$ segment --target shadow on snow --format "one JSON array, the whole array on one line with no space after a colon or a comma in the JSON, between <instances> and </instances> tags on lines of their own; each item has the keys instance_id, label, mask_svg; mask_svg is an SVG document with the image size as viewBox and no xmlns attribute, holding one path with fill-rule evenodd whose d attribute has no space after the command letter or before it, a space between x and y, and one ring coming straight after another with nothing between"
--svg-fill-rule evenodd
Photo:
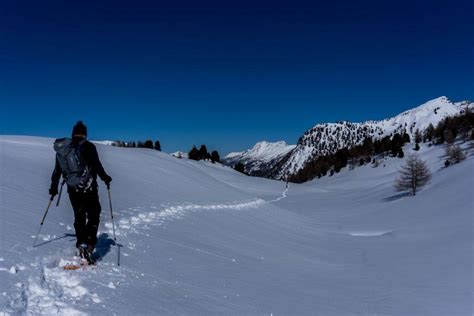
<instances>
[{"instance_id":1,"label":"shadow on snow","mask_svg":"<svg viewBox=\"0 0 474 316\"><path fill-rule=\"evenodd\" d=\"M402 192L404 193L399 193L383 199L384 202L390 202L398 200L408 196L412 196L411 192Z\"/></svg>"},{"instance_id":2,"label":"shadow on snow","mask_svg":"<svg viewBox=\"0 0 474 316\"><path fill-rule=\"evenodd\" d=\"M110 238L109 234L105 233L101 233L98 238L95 251L93 255L93 259L97 261L101 261L110 251L112 246L116 245L115 241L111 238Z\"/></svg>"},{"instance_id":3,"label":"shadow on snow","mask_svg":"<svg viewBox=\"0 0 474 316\"><path fill-rule=\"evenodd\" d=\"M76 236L75 234L70 234L66 233L62 236L60 236L50 240L45 241L39 244L34 245L33 248L36 248L50 243L53 242L69 237L73 237L74 239L69 240L72 241L74 241L75 240Z\"/></svg>"}]
</instances>

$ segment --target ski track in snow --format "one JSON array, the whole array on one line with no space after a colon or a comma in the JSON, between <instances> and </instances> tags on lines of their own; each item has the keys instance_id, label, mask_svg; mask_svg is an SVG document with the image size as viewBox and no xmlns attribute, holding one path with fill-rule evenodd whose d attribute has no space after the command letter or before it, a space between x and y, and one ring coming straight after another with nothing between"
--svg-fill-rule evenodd
<instances>
[{"instance_id":1,"label":"ski track in snow","mask_svg":"<svg viewBox=\"0 0 474 316\"><path fill-rule=\"evenodd\" d=\"M96 293L92 293L82 285L80 276L83 271L64 271L63 266L72 261L61 257L68 257L65 253L43 258L40 263L31 263L29 269L22 265L14 266L9 269L1 268L0 272L7 272L14 274L24 270L30 275L27 281L17 283L15 291L9 298L10 303L5 313L36 315L88 315L75 308L75 304L98 304L102 301ZM123 238L129 233L139 233L149 225L160 226L167 222L183 218L187 213L203 210L213 211L226 210L239 210L257 208L265 204L278 202L286 197L288 190L287 187L280 197L268 201L258 198L251 200L238 201L230 203L202 204L185 203L171 206L163 205L159 207L154 206L146 207L135 207L118 213L136 213L130 217L120 219L117 225L116 235ZM164 242L172 243L178 246L188 248L227 261L235 262L235 259L226 257L203 249L197 249L168 240L163 239ZM111 235L113 230L111 222L106 222L105 226ZM107 285L102 285L115 290L114 282L111 282ZM126 248L135 249L135 244L128 244ZM86 275L94 272L90 267ZM42 240L49 240L50 235ZM117 267L112 270L118 271ZM108 274L114 276L113 272ZM103 262L101 266L107 264Z\"/></svg>"}]
</instances>

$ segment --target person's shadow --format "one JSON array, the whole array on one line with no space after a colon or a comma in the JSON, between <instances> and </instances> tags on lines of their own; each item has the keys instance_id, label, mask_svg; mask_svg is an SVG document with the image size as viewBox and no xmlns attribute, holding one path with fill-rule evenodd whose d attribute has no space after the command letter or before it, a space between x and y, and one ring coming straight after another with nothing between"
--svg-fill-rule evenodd
<instances>
[{"instance_id":1,"label":"person's shadow","mask_svg":"<svg viewBox=\"0 0 474 316\"><path fill-rule=\"evenodd\" d=\"M101 261L110 251L112 246L116 244L114 240L112 238L111 239L107 233L101 233L98 238L95 251L92 256L95 261Z\"/></svg>"}]
</instances>

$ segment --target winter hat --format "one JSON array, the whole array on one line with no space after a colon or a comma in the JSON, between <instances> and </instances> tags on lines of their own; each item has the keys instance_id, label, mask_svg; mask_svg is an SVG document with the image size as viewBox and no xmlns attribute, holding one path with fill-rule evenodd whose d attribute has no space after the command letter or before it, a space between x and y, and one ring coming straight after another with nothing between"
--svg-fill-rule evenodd
<instances>
[{"instance_id":1,"label":"winter hat","mask_svg":"<svg viewBox=\"0 0 474 316\"><path fill-rule=\"evenodd\" d=\"M76 135L83 135L87 137L87 128L83 123L82 121L78 121L74 127L73 128L72 133L72 137L74 137Z\"/></svg>"}]
</instances>

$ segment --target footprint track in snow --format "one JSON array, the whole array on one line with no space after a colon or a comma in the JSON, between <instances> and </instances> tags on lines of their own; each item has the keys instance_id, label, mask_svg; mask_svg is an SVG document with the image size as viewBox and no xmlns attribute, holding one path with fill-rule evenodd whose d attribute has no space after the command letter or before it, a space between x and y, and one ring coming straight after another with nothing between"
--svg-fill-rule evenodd
<instances>
[{"instance_id":1,"label":"footprint track in snow","mask_svg":"<svg viewBox=\"0 0 474 316\"><path fill-rule=\"evenodd\" d=\"M87 315L73 307L78 302L84 303L89 301L95 303L101 302L96 293L91 293L82 285L79 276L75 275L69 271L64 271L57 260L53 262L50 258L46 258L42 263L33 268L27 280L22 283L17 283L18 291L11 296L9 309L11 312L30 315Z\"/></svg>"},{"instance_id":2,"label":"footprint track in snow","mask_svg":"<svg viewBox=\"0 0 474 316\"><path fill-rule=\"evenodd\" d=\"M21 283L16 283L17 290L11 296L7 312L26 314L71 315L86 315L81 311L75 308L78 301L98 304L101 300L96 293L92 293L82 284L80 275L70 271L64 271L62 267L64 263L63 255L44 258L41 263L32 265L29 278ZM155 206L147 207L136 207L126 210L135 214L128 218L121 219L118 223L117 236L124 236L129 232L138 233L149 225L160 226L167 222L182 218L188 213L203 210L215 211L222 210L239 210L257 208L265 204L279 201L286 197L286 189L279 198L269 201L257 199L221 204L199 204L185 203L172 206L164 205L160 208ZM112 234L112 222L107 222L105 226ZM235 262L234 258L221 258ZM111 282L107 286L112 289L110 285L115 283ZM208 254L218 256L212 253Z\"/></svg>"},{"instance_id":3,"label":"footprint track in snow","mask_svg":"<svg viewBox=\"0 0 474 316\"><path fill-rule=\"evenodd\" d=\"M145 207L134 207L127 210L128 213L133 213L135 214L127 218L123 218L118 221L116 233L117 236L126 236L127 232L139 233L145 225L145 229L148 225L160 226L167 222L179 219L185 216L187 213L202 210L208 210L212 211L219 210L238 210L256 208L270 202L260 199L255 199L253 200L241 201L224 204L199 204L185 203L172 206L162 205L162 209L155 206ZM111 222L106 222L105 226L111 234L113 229Z\"/></svg>"},{"instance_id":4,"label":"footprint track in snow","mask_svg":"<svg viewBox=\"0 0 474 316\"><path fill-rule=\"evenodd\" d=\"M117 236L126 236L127 232L137 233L144 228L148 228L147 225L160 226L166 222L180 219L188 213L203 210L209 210L213 211L218 210L237 210L257 208L265 204L274 203L286 198L289 187L287 187L278 198L271 200L265 200L257 198L252 200L239 201L228 203L202 204L184 203L172 206L166 205L162 205L161 208L155 206L145 207L134 207L130 208L125 212L136 214L127 218L123 218L118 221L116 233ZM113 232L112 222L108 222L104 224L108 230L109 234Z\"/></svg>"}]
</instances>

